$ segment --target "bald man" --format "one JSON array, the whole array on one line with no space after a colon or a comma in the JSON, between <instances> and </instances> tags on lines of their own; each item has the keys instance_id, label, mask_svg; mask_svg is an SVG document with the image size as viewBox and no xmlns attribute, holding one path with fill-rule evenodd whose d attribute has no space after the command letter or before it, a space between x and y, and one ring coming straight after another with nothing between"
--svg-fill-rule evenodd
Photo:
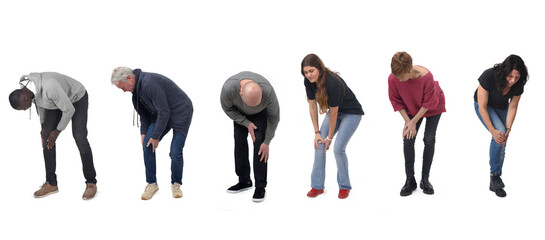
<instances>
[{"instance_id":1,"label":"bald man","mask_svg":"<svg viewBox=\"0 0 545 240\"><path fill-rule=\"evenodd\" d=\"M267 182L267 163L269 155L269 145L275 134L276 129L280 119L280 115L279 104L274 90L269 81L262 76L253 72L245 71L237 74L229 78L224 84L221 93L220 99L223 110L234 122L235 156L235 171L239 179L238 183L230 187L226 192L233 193L238 193L249 189L253 186L250 177L250 169L248 143L247 141L248 133L250 134L254 145L253 164L255 183L255 191L253 197L253 201L260 202L265 199L265 189Z\"/></svg>"}]
</instances>

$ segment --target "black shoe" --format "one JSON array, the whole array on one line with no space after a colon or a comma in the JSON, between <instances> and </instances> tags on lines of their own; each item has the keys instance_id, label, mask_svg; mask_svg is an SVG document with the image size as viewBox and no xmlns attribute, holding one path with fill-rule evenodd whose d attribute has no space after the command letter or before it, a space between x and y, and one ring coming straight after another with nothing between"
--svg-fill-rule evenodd
<instances>
[{"instance_id":1,"label":"black shoe","mask_svg":"<svg viewBox=\"0 0 545 240\"><path fill-rule=\"evenodd\" d=\"M416 190L417 186L414 176L407 176L407 179L404 186L402 188L400 194L402 196L407 196L411 195L414 190Z\"/></svg>"},{"instance_id":2,"label":"black shoe","mask_svg":"<svg viewBox=\"0 0 545 240\"><path fill-rule=\"evenodd\" d=\"M489 190L495 192L495 194L499 197L505 197L506 195L506 193L504 189L503 189L505 185L504 184L499 175L492 175L491 178L490 183Z\"/></svg>"},{"instance_id":3,"label":"black shoe","mask_svg":"<svg viewBox=\"0 0 545 240\"><path fill-rule=\"evenodd\" d=\"M237 193L250 189L252 186L252 182L250 181L245 183L243 182L238 182L238 183L234 185L229 188L228 188L227 192L230 193Z\"/></svg>"},{"instance_id":4,"label":"black shoe","mask_svg":"<svg viewBox=\"0 0 545 240\"><path fill-rule=\"evenodd\" d=\"M261 187L256 187L253 197L253 201L256 202L261 202L265 200L265 188Z\"/></svg>"},{"instance_id":5,"label":"black shoe","mask_svg":"<svg viewBox=\"0 0 545 240\"><path fill-rule=\"evenodd\" d=\"M421 182L420 183L420 187L423 191L425 194L429 194L430 195L434 194L434 190L432 184L430 183L428 178L422 178Z\"/></svg>"}]
</instances>

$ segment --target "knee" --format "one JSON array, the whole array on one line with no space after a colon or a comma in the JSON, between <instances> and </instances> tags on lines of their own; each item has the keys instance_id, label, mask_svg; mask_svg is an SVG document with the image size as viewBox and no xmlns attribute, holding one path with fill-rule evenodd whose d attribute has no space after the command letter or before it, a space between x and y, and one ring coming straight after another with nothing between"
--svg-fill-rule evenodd
<instances>
[{"instance_id":1,"label":"knee","mask_svg":"<svg viewBox=\"0 0 545 240\"><path fill-rule=\"evenodd\" d=\"M403 141L404 141L404 145L409 146L414 146L415 144L415 138L410 139L404 138Z\"/></svg>"},{"instance_id":2,"label":"knee","mask_svg":"<svg viewBox=\"0 0 545 240\"><path fill-rule=\"evenodd\" d=\"M431 137L425 137L424 140L423 139L425 145L434 145L436 141L435 136Z\"/></svg>"}]
</instances>

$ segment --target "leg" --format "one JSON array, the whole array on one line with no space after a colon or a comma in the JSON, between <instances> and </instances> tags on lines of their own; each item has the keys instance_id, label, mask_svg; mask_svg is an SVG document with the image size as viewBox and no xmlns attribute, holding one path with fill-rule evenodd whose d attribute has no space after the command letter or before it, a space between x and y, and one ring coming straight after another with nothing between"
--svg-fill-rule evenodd
<instances>
[{"instance_id":1,"label":"leg","mask_svg":"<svg viewBox=\"0 0 545 240\"><path fill-rule=\"evenodd\" d=\"M498 145L492 137L489 152L490 158L489 162L490 166L490 173L493 175L501 175L503 162L505 151L505 144L503 148L499 143ZM499 130L504 133L506 132L505 125L505 116L503 122L501 116L503 116L502 110L498 110L490 107L486 107L493 125L495 129ZM486 128L486 126L479 112L478 104L476 101L474 104L476 112L480 120ZM506 117L506 110L504 110Z\"/></svg>"},{"instance_id":2,"label":"leg","mask_svg":"<svg viewBox=\"0 0 545 240\"><path fill-rule=\"evenodd\" d=\"M182 184L183 167L184 163L183 158L183 149L185 145L186 135L177 131L173 131L173 138L171 144L170 150L171 164L171 184L177 183Z\"/></svg>"},{"instance_id":3,"label":"leg","mask_svg":"<svg viewBox=\"0 0 545 240\"><path fill-rule=\"evenodd\" d=\"M340 189L350 189L352 188L350 183L348 167L348 159L345 150L348 143L351 138L358 127L362 117L361 115L345 114L339 113L339 119L337 120L338 126L336 127L337 135L334 145L334 152L337 165L337 179Z\"/></svg>"},{"instance_id":4,"label":"leg","mask_svg":"<svg viewBox=\"0 0 545 240\"><path fill-rule=\"evenodd\" d=\"M146 133L146 135L142 144L145 167L146 177L146 182L150 184L155 183L157 182L156 177L156 155L151 145L151 143L149 147L146 146L153 133L154 127L155 127L155 123L151 123L149 126L148 130Z\"/></svg>"},{"instance_id":5,"label":"leg","mask_svg":"<svg viewBox=\"0 0 545 240\"><path fill-rule=\"evenodd\" d=\"M407 176L413 176L414 178L414 171L415 151L414 147L416 136L418 135L415 135L415 137L411 139L407 139L405 138L403 139L404 143L404 147L405 167L405 171ZM422 117L416 124L417 134L423 119ZM411 119L414 117L409 115Z\"/></svg>"},{"instance_id":6,"label":"leg","mask_svg":"<svg viewBox=\"0 0 545 240\"><path fill-rule=\"evenodd\" d=\"M429 176L434 154L436 137L436 132L441 115L442 114L438 114L432 116L426 117L426 123L424 135L424 139L423 139L425 147L424 148L423 158L422 175L422 179L426 178L426 180Z\"/></svg>"},{"instance_id":7,"label":"leg","mask_svg":"<svg viewBox=\"0 0 545 240\"><path fill-rule=\"evenodd\" d=\"M249 154L247 138L248 136L248 129L244 126L238 124L234 122L234 132L235 148L234 152L235 156L235 172L239 178L239 182L243 182L246 183L251 182L250 175L250 171Z\"/></svg>"},{"instance_id":8,"label":"leg","mask_svg":"<svg viewBox=\"0 0 545 240\"><path fill-rule=\"evenodd\" d=\"M253 145L253 168L254 172L255 184L256 188L265 188L267 184L267 164L264 160L260 161L261 156L258 153L261 146L265 139L265 134L267 127L267 118L268 114L265 108L264 110L257 114L248 117L248 119L254 123L257 128L254 132L256 139Z\"/></svg>"},{"instance_id":9,"label":"leg","mask_svg":"<svg viewBox=\"0 0 545 240\"><path fill-rule=\"evenodd\" d=\"M321 143L317 145L320 147L316 149L315 152L314 162L311 177L311 188L321 190L325 188L324 184L325 180L326 156L324 152L325 144ZM320 134L323 140L327 137L329 130L329 113L325 117L320 129Z\"/></svg>"},{"instance_id":10,"label":"leg","mask_svg":"<svg viewBox=\"0 0 545 240\"><path fill-rule=\"evenodd\" d=\"M86 180L86 183L91 183L96 184L96 172L94 167L92 151L89 143L87 138L88 130L87 132L88 109L88 94L86 93L84 97L74 104L75 112L72 118L72 133L80 153L82 164L84 176Z\"/></svg>"},{"instance_id":11,"label":"leg","mask_svg":"<svg viewBox=\"0 0 545 240\"><path fill-rule=\"evenodd\" d=\"M55 173L56 171L56 145L55 143L51 149L47 149L47 139L50 133L57 128L58 123L59 123L63 113L59 110L46 110L44 114L45 114L45 119L43 125L43 133L42 138L43 146L43 153L45 162L46 176L46 180L50 185L57 186L57 178Z\"/></svg>"}]
</instances>

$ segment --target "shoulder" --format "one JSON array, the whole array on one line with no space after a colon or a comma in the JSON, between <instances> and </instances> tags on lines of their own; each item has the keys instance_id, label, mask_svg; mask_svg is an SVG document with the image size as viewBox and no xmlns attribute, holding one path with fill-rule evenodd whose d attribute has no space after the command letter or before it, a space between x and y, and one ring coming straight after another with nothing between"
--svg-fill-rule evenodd
<instances>
[{"instance_id":1,"label":"shoulder","mask_svg":"<svg viewBox=\"0 0 545 240\"><path fill-rule=\"evenodd\" d=\"M490 68L486 70L481 74L481 77L480 75L479 80L494 80L494 68Z\"/></svg>"}]
</instances>

